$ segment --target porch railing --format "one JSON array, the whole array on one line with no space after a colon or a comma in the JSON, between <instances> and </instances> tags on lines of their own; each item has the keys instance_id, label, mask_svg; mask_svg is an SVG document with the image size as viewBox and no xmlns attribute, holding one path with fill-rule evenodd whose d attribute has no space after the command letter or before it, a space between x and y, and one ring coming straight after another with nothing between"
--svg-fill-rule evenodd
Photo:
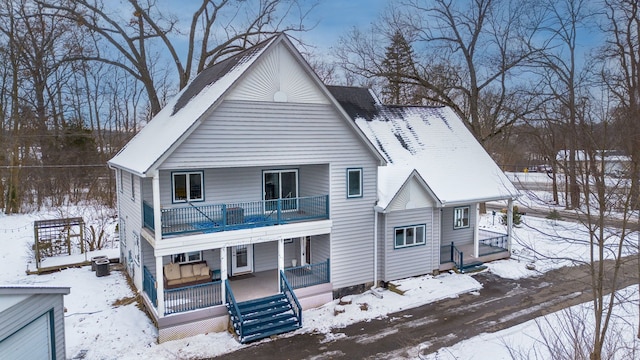
<instances>
[{"instance_id":1,"label":"porch railing","mask_svg":"<svg viewBox=\"0 0 640 360\"><path fill-rule=\"evenodd\" d=\"M329 199L328 195L258 201L205 205L196 205L192 203L184 206L161 209L162 235L170 235L199 232L205 233L284 224L291 222L329 218ZM153 207L149 204L145 203L143 207L144 217L144 226L150 229L154 229L153 216Z\"/></svg>"},{"instance_id":2,"label":"porch railing","mask_svg":"<svg viewBox=\"0 0 640 360\"><path fill-rule=\"evenodd\" d=\"M288 268L285 268L285 273L290 284L293 289L302 288L330 282L330 259L328 259L324 262Z\"/></svg>"},{"instance_id":3,"label":"porch railing","mask_svg":"<svg viewBox=\"0 0 640 360\"><path fill-rule=\"evenodd\" d=\"M480 229L479 228L479 232L480 244L486 246L480 246L480 256L492 254L501 252L508 251L508 235L486 230Z\"/></svg>"},{"instance_id":4,"label":"porch railing","mask_svg":"<svg viewBox=\"0 0 640 360\"><path fill-rule=\"evenodd\" d=\"M296 316L298 325L302 326L302 308L297 297L296 296L284 273L284 271L280 271L280 291L287 297L289 301L292 306L292 310Z\"/></svg>"},{"instance_id":5,"label":"porch railing","mask_svg":"<svg viewBox=\"0 0 640 360\"><path fill-rule=\"evenodd\" d=\"M221 287L221 280L207 283L166 290L164 291L165 301L165 314L169 314L194 310L222 304Z\"/></svg>"},{"instance_id":6,"label":"porch railing","mask_svg":"<svg viewBox=\"0 0 640 360\"><path fill-rule=\"evenodd\" d=\"M230 313L231 320L236 328L237 333L240 338L244 338L244 331L243 326L244 320L236 301L234 296L228 279L225 282L225 301L227 305L228 310Z\"/></svg>"},{"instance_id":7,"label":"porch railing","mask_svg":"<svg viewBox=\"0 0 640 360\"><path fill-rule=\"evenodd\" d=\"M143 201L143 222L144 226L152 230L156 229L155 228L154 223L154 215L153 206L145 201Z\"/></svg>"},{"instance_id":8,"label":"porch railing","mask_svg":"<svg viewBox=\"0 0 640 360\"><path fill-rule=\"evenodd\" d=\"M155 307L157 307L157 286L156 281L154 277L151 273L146 266L143 266L143 289L144 291L152 302Z\"/></svg>"},{"instance_id":9,"label":"porch railing","mask_svg":"<svg viewBox=\"0 0 640 360\"><path fill-rule=\"evenodd\" d=\"M457 248L452 241L451 246L451 262L455 262L454 263L458 269L463 269L464 267L464 253Z\"/></svg>"}]
</instances>

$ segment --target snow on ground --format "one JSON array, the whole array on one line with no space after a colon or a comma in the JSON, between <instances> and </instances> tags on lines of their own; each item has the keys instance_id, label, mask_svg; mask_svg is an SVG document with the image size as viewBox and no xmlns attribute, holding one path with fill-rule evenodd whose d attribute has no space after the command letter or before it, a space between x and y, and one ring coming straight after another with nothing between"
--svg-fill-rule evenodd
<instances>
[{"instance_id":1,"label":"snow on ground","mask_svg":"<svg viewBox=\"0 0 640 360\"><path fill-rule=\"evenodd\" d=\"M593 328L593 313L589 303L585 303L560 311L493 333L485 333L467 340L462 341L453 346L441 349L428 355L419 356L421 360L478 360L482 359L501 360L522 359L544 359L565 358L558 351L568 351L574 340L590 340L590 334L587 329L585 333L575 332L585 337L573 337L571 333L575 326L585 324L585 329ZM603 356L603 358L622 359L629 359L630 348L626 348L623 344L635 344L637 353L639 344L635 337L638 326L638 286L634 285L623 289L619 290L617 300L622 300L616 304L609 333L612 344L605 346L605 352L611 357ZM563 337L555 338L549 334L557 333L559 328L564 330L560 332ZM430 344L422 344L415 352L419 353ZM554 352L550 352L549 348L553 348Z\"/></svg>"},{"instance_id":2,"label":"snow on ground","mask_svg":"<svg viewBox=\"0 0 640 360\"><path fill-rule=\"evenodd\" d=\"M46 275L26 275L27 267L35 268L31 246L33 242L33 220L60 218L60 211L21 215L0 215L0 246L3 250L0 256L0 284L27 284L71 287L71 293L64 297L67 356L91 359L132 359L147 358L162 359L210 357L249 345L240 345L229 333L212 333L156 345L157 331L149 319L133 302L134 295L121 271L112 271L109 276L97 278L89 266L69 269ZM304 327L286 336L309 332L325 334L327 342L341 335L338 329L355 322L384 317L391 313L465 293L481 290L482 285L469 275L445 273L437 276L428 275L396 282L406 292L403 296L384 289L380 291L381 299L369 292L350 296L351 305L338 305L338 299L319 308L304 311ZM568 247L558 236L545 234L560 234L568 238L578 233L571 223L525 217L526 225L515 229L515 236L519 243L533 245L539 254L554 254L563 253L582 258L588 254L587 245L577 242ZM546 260L539 256L527 257L521 245L514 243L514 250L520 251L521 257L489 263L489 270L501 276L515 278L538 275L542 272L572 263L561 259ZM458 354L457 359L482 359L481 354L497 359L494 355L504 351L503 338L512 339L507 335L520 333L515 327L499 335L482 335L440 353L437 358L445 358L445 352ZM484 215L480 226L505 233L505 227L489 215ZM502 345L501 350L492 349L486 352L472 351L479 344L492 344L496 349ZM65 214L86 214L91 213L82 208L68 208ZM518 337L511 340L519 344L527 344L526 339ZM111 224L106 224L111 239L115 232ZM533 260L536 270L528 270L525 266ZM117 256L117 248L106 252L111 256ZM110 240L110 244L117 246L117 242ZM336 308L345 312L336 314Z\"/></svg>"}]
</instances>

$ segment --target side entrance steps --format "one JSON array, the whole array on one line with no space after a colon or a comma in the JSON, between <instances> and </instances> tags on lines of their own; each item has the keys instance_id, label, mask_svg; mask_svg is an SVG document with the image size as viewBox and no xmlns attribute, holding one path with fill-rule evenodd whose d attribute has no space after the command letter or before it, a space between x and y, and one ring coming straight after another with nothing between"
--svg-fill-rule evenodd
<instances>
[{"instance_id":1,"label":"side entrance steps","mask_svg":"<svg viewBox=\"0 0 640 360\"><path fill-rule=\"evenodd\" d=\"M274 335L293 331L301 327L301 320L295 313L293 309L294 306L284 292L268 297L235 303L236 304L227 303L231 323L236 336L241 343L246 343L268 337Z\"/></svg>"},{"instance_id":2,"label":"side entrance steps","mask_svg":"<svg viewBox=\"0 0 640 360\"><path fill-rule=\"evenodd\" d=\"M487 266L485 265L481 262L471 262L473 263L465 264L459 268L458 269L460 273L469 273L478 272L487 269Z\"/></svg>"}]
</instances>

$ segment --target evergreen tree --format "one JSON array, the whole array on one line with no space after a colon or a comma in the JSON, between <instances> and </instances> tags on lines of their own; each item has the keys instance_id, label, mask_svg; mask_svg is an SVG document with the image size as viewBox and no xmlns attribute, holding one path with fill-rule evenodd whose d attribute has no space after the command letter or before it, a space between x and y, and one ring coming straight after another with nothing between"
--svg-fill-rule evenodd
<instances>
[{"instance_id":1,"label":"evergreen tree","mask_svg":"<svg viewBox=\"0 0 640 360\"><path fill-rule=\"evenodd\" d=\"M413 86L408 83L407 79L414 71L413 50L403 34L399 30L394 33L390 45L386 47L385 58L382 62L382 70L386 79L385 87L382 91L382 97L384 102L390 104L399 104L404 105L417 103L414 95Z\"/></svg>"}]
</instances>

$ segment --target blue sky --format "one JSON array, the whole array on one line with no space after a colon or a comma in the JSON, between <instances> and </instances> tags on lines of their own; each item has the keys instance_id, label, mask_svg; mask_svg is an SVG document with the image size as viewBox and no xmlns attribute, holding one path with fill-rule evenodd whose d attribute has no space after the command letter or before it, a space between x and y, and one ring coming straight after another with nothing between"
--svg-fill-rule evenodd
<instances>
[{"instance_id":1,"label":"blue sky","mask_svg":"<svg viewBox=\"0 0 640 360\"><path fill-rule=\"evenodd\" d=\"M309 16L310 23L318 22L318 25L312 30L303 34L296 34L309 45L316 46L322 50L326 50L338 41L339 37L354 27L365 29L380 15L385 8L393 0L353 0L349 1L341 0L319 0L319 3Z\"/></svg>"}]
</instances>

